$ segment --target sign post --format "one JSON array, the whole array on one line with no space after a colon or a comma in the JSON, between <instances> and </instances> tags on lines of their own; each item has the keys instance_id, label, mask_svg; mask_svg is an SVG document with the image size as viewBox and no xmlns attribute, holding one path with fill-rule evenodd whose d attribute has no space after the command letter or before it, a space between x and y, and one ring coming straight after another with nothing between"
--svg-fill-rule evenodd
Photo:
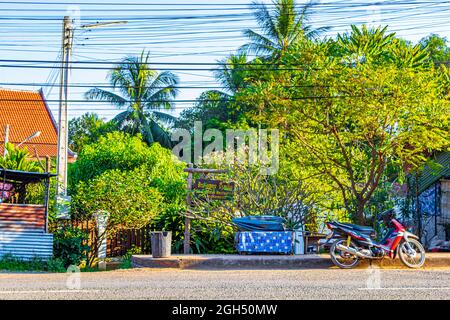
<instances>
[{"instance_id":1,"label":"sign post","mask_svg":"<svg viewBox=\"0 0 450 320\"><path fill-rule=\"evenodd\" d=\"M216 180L206 179L207 174L214 174L227 173L229 170L193 168L193 164L189 164L187 168L183 170L188 173L187 184L187 195L186 202L188 207L185 218L184 239L184 254L191 254L190 246L191 232L190 233L191 225L191 219L189 215L189 209L192 205L192 192L195 190L203 190L208 192L210 196L216 199L229 199L229 195L233 193L234 189L234 184L223 183L223 182ZM194 173L201 174L202 177L194 182ZM224 186L231 186L231 189L225 189ZM211 185L214 188L211 190Z\"/></svg>"}]
</instances>

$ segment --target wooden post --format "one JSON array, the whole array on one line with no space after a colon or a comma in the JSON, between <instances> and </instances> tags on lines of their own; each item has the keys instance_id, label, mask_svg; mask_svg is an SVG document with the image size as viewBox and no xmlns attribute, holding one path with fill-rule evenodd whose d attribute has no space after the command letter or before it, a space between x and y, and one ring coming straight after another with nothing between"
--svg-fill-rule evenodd
<instances>
[{"instance_id":1,"label":"wooden post","mask_svg":"<svg viewBox=\"0 0 450 320\"><path fill-rule=\"evenodd\" d=\"M46 158L46 172L49 173L51 172L51 157L47 155Z\"/></svg>"},{"instance_id":2,"label":"wooden post","mask_svg":"<svg viewBox=\"0 0 450 320\"><path fill-rule=\"evenodd\" d=\"M186 201L188 208L187 212L186 213L184 231L184 254L190 254L190 230L191 224L189 216L189 209L191 205L191 194L193 182L193 175L192 171L188 171L187 188L187 197ZM189 170L193 168L193 164L191 162L188 166Z\"/></svg>"}]
</instances>

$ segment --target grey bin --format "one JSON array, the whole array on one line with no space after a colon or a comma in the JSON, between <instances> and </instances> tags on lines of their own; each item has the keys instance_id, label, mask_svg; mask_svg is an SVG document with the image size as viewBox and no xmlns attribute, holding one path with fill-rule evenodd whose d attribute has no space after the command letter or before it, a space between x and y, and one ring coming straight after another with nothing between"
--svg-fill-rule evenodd
<instances>
[{"instance_id":1,"label":"grey bin","mask_svg":"<svg viewBox=\"0 0 450 320\"><path fill-rule=\"evenodd\" d=\"M152 254L153 258L160 258L169 257L171 254L171 248L172 232L168 231L159 231L157 232L151 232L151 242Z\"/></svg>"}]
</instances>

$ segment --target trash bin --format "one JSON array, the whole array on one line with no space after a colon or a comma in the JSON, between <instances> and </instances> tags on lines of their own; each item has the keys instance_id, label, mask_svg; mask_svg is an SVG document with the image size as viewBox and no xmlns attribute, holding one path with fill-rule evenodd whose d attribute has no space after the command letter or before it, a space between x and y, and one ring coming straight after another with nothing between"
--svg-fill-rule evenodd
<instances>
[{"instance_id":1,"label":"trash bin","mask_svg":"<svg viewBox=\"0 0 450 320\"><path fill-rule=\"evenodd\" d=\"M168 231L159 231L157 232L151 232L151 242L152 254L153 258L158 258L169 257L171 254L171 247L172 233Z\"/></svg>"}]
</instances>

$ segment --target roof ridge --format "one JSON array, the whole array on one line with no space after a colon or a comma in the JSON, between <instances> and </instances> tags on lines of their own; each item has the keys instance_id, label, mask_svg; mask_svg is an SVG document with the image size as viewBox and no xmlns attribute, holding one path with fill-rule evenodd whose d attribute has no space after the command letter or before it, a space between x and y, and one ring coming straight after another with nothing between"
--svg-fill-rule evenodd
<instances>
[{"instance_id":1,"label":"roof ridge","mask_svg":"<svg viewBox=\"0 0 450 320\"><path fill-rule=\"evenodd\" d=\"M8 88L0 87L0 92L1 90L5 91L22 92L35 93L39 93L39 90L30 90L18 89Z\"/></svg>"}]
</instances>

